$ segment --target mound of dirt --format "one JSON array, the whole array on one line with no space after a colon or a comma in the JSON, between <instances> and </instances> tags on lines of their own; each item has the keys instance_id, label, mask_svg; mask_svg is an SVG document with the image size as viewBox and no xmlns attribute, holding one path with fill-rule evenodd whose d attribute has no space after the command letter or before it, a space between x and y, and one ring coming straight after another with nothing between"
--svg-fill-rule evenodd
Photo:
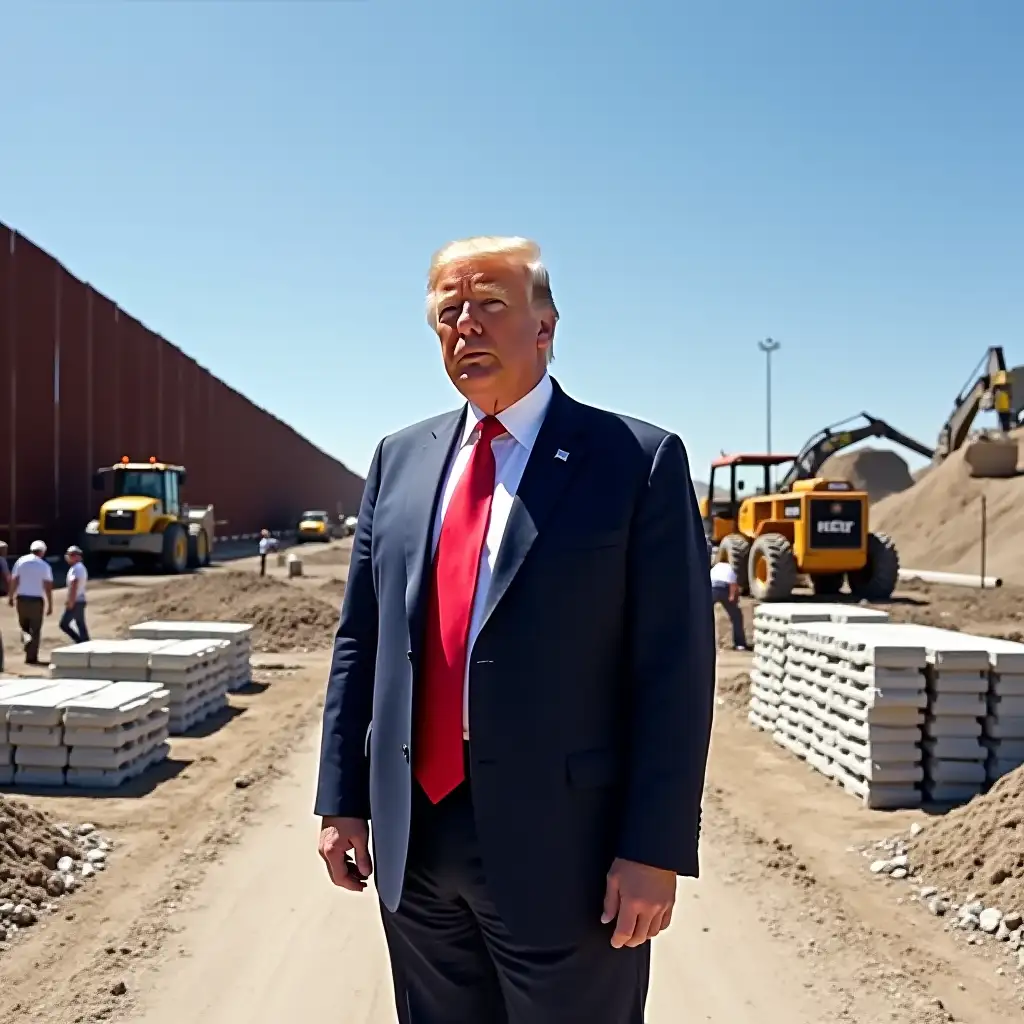
<instances>
[{"instance_id":1,"label":"mound of dirt","mask_svg":"<svg viewBox=\"0 0 1024 1024\"><path fill-rule=\"evenodd\" d=\"M1019 527L1021 510L1024 506L1024 476L996 479L971 478L962 449L920 477L912 487L879 502L871 508L871 528L892 535L899 549L901 564L906 568L960 572L978 572L980 567L981 496L987 497L987 573L1001 576L1008 582L1024 584L1024 535ZM1013 435L1019 438L1024 431L1015 431Z\"/></svg>"},{"instance_id":2,"label":"mound of dirt","mask_svg":"<svg viewBox=\"0 0 1024 1024\"><path fill-rule=\"evenodd\" d=\"M1024 591L1016 585L982 589L970 587L933 585L914 581L907 581L900 584L897 597L891 602L882 603L877 606L889 613L893 622L907 622L958 630L976 635L997 637L1018 642L1024 641Z\"/></svg>"},{"instance_id":3,"label":"mound of dirt","mask_svg":"<svg viewBox=\"0 0 1024 1024\"><path fill-rule=\"evenodd\" d=\"M36 909L72 890L79 882L79 875L86 852L95 845L88 840L96 835L90 825L74 830L69 826L54 824L46 816L22 803L9 800L0 794L0 940L4 939L6 929L13 925L21 928L35 923ZM16 907L5 906L12 902Z\"/></svg>"},{"instance_id":4,"label":"mound of dirt","mask_svg":"<svg viewBox=\"0 0 1024 1024\"><path fill-rule=\"evenodd\" d=\"M225 571L207 575L193 575L170 581L166 585L145 590L124 607L120 615L122 632L126 633L129 625L150 619L187 621L238 621L252 623L254 627L253 649L267 653L281 653L313 650L330 646L337 626L338 608L334 602L325 600L303 588L269 576L261 577L253 573L238 571Z\"/></svg>"},{"instance_id":5,"label":"mound of dirt","mask_svg":"<svg viewBox=\"0 0 1024 1024\"><path fill-rule=\"evenodd\" d=\"M337 566L348 565L351 560L351 548L346 546L342 548L332 547L322 550L309 550L304 547L297 550L304 562L313 565L328 565Z\"/></svg>"},{"instance_id":6,"label":"mound of dirt","mask_svg":"<svg viewBox=\"0 0 1024 1024\"><path fill-rule=\"evenodd\" d=\"M889 496L910 489L915 484L906 462L893 450L864 447L855 451L841 452L828 458L822 466L821 475L847 481L857 489L865 491L873 503Z\"/></svg>"},{"instance_id":7,"label":"mound of dirt","mask_svg":"<svg viewBox=\"0 0 1024 1024\"><path fill-rule=\"evenodd\" d=\"M974 893L987 904L1006 911L1024 909L1024 767L999 780L988 793L938 819L907 845L911 862L929 884L948 888L962 899Z\"/></svg>"}]
</instances>

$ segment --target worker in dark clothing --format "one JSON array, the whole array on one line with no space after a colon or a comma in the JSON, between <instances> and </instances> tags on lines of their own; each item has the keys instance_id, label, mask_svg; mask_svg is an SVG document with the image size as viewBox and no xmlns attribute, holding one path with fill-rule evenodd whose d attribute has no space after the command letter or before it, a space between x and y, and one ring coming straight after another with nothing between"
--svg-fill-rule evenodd
<instances>
[{"instance_id":1,"label":"worker in dark clothing","mask_svg":"<svg viewBox=\"0 0 1024 1024\"><path fill-rule=\"evenodd\" d=\"M5 595L9 593L11 588L11 576L6 556L8 549L6 542L0 541L0 595ZM0 673L4 668L4 658L3 631L0 627Z\"/></svg>"}]
</instances>

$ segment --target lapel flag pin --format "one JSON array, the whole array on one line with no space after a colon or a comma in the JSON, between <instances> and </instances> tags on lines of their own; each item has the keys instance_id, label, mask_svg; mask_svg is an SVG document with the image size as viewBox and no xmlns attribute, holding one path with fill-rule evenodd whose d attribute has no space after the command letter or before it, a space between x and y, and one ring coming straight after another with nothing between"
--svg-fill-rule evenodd
<instances>
[{"instance_id":1,"label":"lapel flag pin","mask_svg":"<svg viewBox=\"0 0 1024 1024\"><path fill-rule=\"evenodd\" d=\"M569 454L566 450L558 449L555 454L555 458L564 462L568 460Z\"/></svg>"}]
</instances>

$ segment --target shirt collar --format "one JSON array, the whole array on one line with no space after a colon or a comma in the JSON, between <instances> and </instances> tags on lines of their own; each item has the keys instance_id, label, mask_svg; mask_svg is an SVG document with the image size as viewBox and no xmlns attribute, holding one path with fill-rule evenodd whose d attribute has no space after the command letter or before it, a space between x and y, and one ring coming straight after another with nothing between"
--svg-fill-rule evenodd
<instances>
[{"instance_id":1,"label":"shirt collar","mask_svg":"<svg viewBox=\"0 0 1024 1024\"><path fill-rule=\"evenodd\" d=\"M538 435L553 393L553 386L549 375L545 373L535 387L518 401L495 416L508 433L527 450L531 451ZM480 421L487 415L474 404L469 403L469 410L463 430L462 446L468 442Z\"/></svg>"}]
</instances>

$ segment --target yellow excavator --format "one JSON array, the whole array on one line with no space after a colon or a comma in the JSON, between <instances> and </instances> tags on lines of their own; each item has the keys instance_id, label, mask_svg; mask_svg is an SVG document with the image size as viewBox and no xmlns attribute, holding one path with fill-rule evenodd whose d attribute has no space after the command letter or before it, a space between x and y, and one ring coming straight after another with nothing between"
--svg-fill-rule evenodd
<instances>
[{"instance_id":1,"label":"yellow excavator","mask_svg":"<svg viewBox=\"0 0 1024 1024\"><path fill-rule=\"evenodd\" d=\"M867 413L860 413L863 424L850 426L855 418L832 425L814 434L797 454L746 453L722 456L711 464L708 494L700 503L708 542L725 551L743 592L763 601L786 601L805 576L817 596L830 596L839 594L845 582L854 598L879 601L891 597L898 582L899 558L894 542L885 534L871 532L868 523L869 496L847 482L819 476L825 461L835 453L868 438L886 438L931 459L934 451ZM788 466L779 483L772 485L773 471Z\"/></svg>"},{"instance_id":2,"label":"yellow excavator","mask_svg":"<svg viewBox=\"0 0 1024 1024\"><path fill-rule=\"evenodd\" d=\"M176 574L209 565L212 557L215 523L213 505L192 507L181 502L180 493L186 479L185 467L159 462L153 456L145 463L132 462L126 455L119 463L99 470L93 477L93 488L104 492L111 477L113 495L101 504L98 517L86 526L82 543L83 553L91 574L103 574L112 558L128 558L136 566Z\"/></svg>"},{"instance_id":3,"label":"yellow excavator","mask_svg":"<svg viewBox=\"0 0 1024 1024\"><path fill-rule=\"evenodd\" d=\"M972 477L1008 477L1016 475L1018 458L1018 442L1008 434L1016 425L1011 373L1007 371L1002 347L991 346L971 373L967 382L955 398L953 411L940 430L933 461L938 464L966 445L964 457ZM980 411L995 411L999 430L984 432L970 439L971 429Z\"/></svg>"}]
</instances>

